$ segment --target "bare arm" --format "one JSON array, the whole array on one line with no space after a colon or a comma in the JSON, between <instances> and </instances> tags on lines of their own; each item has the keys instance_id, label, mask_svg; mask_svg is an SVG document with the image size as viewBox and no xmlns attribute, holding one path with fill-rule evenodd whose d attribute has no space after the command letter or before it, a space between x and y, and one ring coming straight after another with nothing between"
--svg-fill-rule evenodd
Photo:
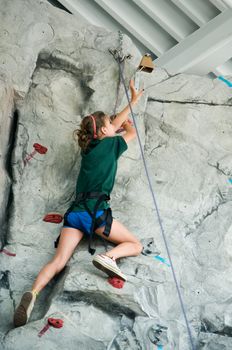
<instances>
[{"instance_id":1,"label":"bare arm","mask_svg":"<svg viewBox=\"0 0 232 350\"><path fill-rule=\"evenodd\" d=\"M122 136L126 142L127 143L136 137L136 130L131 123L128 120L126 121L122 124L123 127L126 132L123 136L122 134Z\"/></svg>"},{"instance_id":2,"label":"bare arm","mask_svg":"<svg viewBox=\"0 0 232 350\"><path fill-rule=\"evenodd\" d=\"M126 120L127 120L130 113L130 108L129 103L122 111L117 114L115 118L112 122L111 124L114 125L116 131L117 130L118 130ZM143 94L143 90L137 91L134 86L134 82L132 79L130 82L131 97L131 101L130 102L132 107L136 104L142 95Z\"/></svg>"}]
</instances>

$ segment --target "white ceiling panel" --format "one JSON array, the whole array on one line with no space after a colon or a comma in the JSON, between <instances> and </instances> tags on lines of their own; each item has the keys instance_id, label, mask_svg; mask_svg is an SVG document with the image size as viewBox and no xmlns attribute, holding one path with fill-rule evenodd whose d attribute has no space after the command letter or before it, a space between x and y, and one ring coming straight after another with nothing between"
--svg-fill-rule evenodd
<instances>
[{"instance_id":1,"label":"white ceiling panel","mask_svg":"<svg viewBox=\"0 0 232 350\"><path fill-rule=\"evenodd\" d=\"M232 33L229 28L232 27L232 0L60 0L59 2L75 16L81 16L91 23L95 25L101 26L113 31L120 30L127 35L129 35L143 55L147 52L151 53L156 63L173 73L181 72L200 74L207 74L211 71L216 72L225 72L222 74L232 75L232 67L231 62ZM211 32L208 33L209 28Z\"/></svg>"}]
</instances>

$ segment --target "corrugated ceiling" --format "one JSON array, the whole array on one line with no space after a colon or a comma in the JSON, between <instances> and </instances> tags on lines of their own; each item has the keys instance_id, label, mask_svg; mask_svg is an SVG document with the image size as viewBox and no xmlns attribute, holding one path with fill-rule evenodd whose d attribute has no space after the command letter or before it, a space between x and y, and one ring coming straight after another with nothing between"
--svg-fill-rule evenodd
<instances>
[{"instance_id":1,"label":"corrugated ceiling","mask_svg":"<svg viewBox=\"0 0 232 350\"><path fill-rule=\"evenodd\" d=\"M111 30L120 30L131 37L135 44L140 50L143 55L145 52L151 53L156 64L165 68L172 73L182 72L200 74L204 75L213 72L217 75L232 75L232 0L61 0L58 2L62 5L75 16L81 16L91 23L100 26L105 27Z\"/></svg>"}]
</instances>

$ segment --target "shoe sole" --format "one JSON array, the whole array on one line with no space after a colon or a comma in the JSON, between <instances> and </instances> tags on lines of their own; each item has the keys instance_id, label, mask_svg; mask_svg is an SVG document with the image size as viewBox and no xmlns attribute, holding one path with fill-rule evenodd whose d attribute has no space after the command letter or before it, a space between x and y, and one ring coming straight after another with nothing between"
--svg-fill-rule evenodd
<instances>
[{"instance_id":1,"label":"shoe sole","mask_svg":"<svg viewBox=\"0 0 232 350\"><path fill-rule=\"evenodd\" d=\"M19 327L24 325L27 323L28 319L27 312L32 301L33 297L32 293L28 292L27 292L23 294L23 295L19 305L16 310L14 316L14 323L15 327Z\"/></svg>"},{"instance_id":2,"label":"shoe sole","mask_svg":"<svg viewBox=\"0 0 232 350\"><path fill-rule=\"evenodd\" d=\"M108 265L107 265L102 262L98 262L100 261L93 260L92 262L94 266L104 272L109 276L111 277L115 277L123 279L124 281L128 281L127 280L125 276L120 274L121 273L118 273L114 270L109 269Z\"/></svg>"}]
</instances>

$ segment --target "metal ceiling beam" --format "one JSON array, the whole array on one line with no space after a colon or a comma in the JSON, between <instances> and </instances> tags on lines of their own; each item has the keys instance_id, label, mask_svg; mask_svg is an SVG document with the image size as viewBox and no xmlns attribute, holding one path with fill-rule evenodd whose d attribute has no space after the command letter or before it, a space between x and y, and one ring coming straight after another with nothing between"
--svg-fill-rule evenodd
<instances>
[{"instance_id":1,"label":"metal ceiling beam","mask_svg":"<svg viewBox=\"0 0 232 350\"><path fill-rule=\"evenodd\" d=\"M230 8L232 8L232 0L222 0L225 4L227 6Z\"/></svg>"},{"instance_id":2,"label":"metal ceiling beam","mask_svg":"<svg viewBox=\"0 0 232 350\"><path fill-rule=\"evenodd\" d=\"M229 59L229 60L222 65L221 65L217 67L213 71L217 76L220 75L228 76L232 75L232 59Z\"/></svg>"},{"instance_id":3,"label":"metal ceiling beam","mask_svg":"<svg viewBox=\"0 0 232 350\"><path fill-rule=\"evenodd\" d=\"M199 26L203 25L211 20L221 12L211 3L207 0L170 0L177 6Z\"/></svg>"},{"instance_id":4,"label":"metal ceiling beam","mask_svg":"<svg viewBox=\"0 0 232 350\"><path fill-rule=\"evenodd\" d=\"M111 21L111 18L100 9L96 8L96 6L93 2L92 0L77 0L79 1L71 0L61 0L63 1L59 1L73 14L78 16L80 15L86 20L91 23L98 26L105 26L109 28L109 27L113 30L117 30L117 25L115 25L114 21Z\"/></svg>"},{"instance_id":5,"label":"metal ceiling beam","mask_svg":"<svg viewBox=\"0 0 232 350\"><path fill-rule=\"evenodd\" d=\"M59 2L61 2L70 12L78 17L80 16L86 21L92 24L97 26L106 28L112 31L116 31L120 30L127 35L132 39L134 43L141 52L142 53L152 53L148 47L135 37L126 29L112 17L101 7L92 0L63 0Z\"/></svg>"},{"instance_id":6,"label":"metal ceiling beam","mask_svg":"<svg viewBox=\"0 0 232 350\"><path fill-rule=\"evenodd\" d=\"M109 29L111 31L116 31L120 30L130 37L142 54L148 52L152 54L152 57L158 57L155 61L158 65L162 66L172 73L181 72L200 74L207 74L209 71L218 72L217 74L232 75L232 70L230 57L232 56L231 47L231 36L230 27L232 27L232 16L227 12L232 6L232 0L58 0L62 4L80 20L84 18L87 21L95 25ZM225 17L220 16L225 13Z\"/></svg>"},{"instance_id":7,"label":"metal ceiling beam","mask_svg":"<svg viewBox=\"0 0 232 350\"><path fill-rule=\"evenodd\" d=\"M221 0L210 0L210 2L222 12L228 8L228 6Z\"/></svg>"},{"instance_id":8,"label":"metal ceiling beam","mask_svg":"<svg viewBox=\"0 0 232 350\"><path fill-rule=\"evenodd\" d=\"M166 68L171 73L177 73L184 72L204 75L214 70L214 68L219 66L230 59L232 55L232 9L227 9L204 26L196 31L183 41L154 61L159 66Z\"/></svg>"},{"instance_id":9,"label":"metal ceiling beam","mask_svg":"<svg viewBox=\"0 0 232 350\"><path fill-rule=\"evenodd\" d=\"M156 22L167 32L179 42L199 28L193 21L189 18L177 7L169 0L158 0L154 1L148 0L131 0L139 7L149 16Z\"/></svg>"},{"instance_id":10,"label":"metal ceiling beam","mask_svg":"<svg viewBox=\"0 0 232 350\"><path fill-rule=\"evenodd\" d=\"M93 0L106 11L130 32L142 42L153 52L158 56L162 55L165 52L175 45L178 42L173 38L166 32L155 22L140 9L131 2L123 0Z\"/></svg>"}]
</instances>

